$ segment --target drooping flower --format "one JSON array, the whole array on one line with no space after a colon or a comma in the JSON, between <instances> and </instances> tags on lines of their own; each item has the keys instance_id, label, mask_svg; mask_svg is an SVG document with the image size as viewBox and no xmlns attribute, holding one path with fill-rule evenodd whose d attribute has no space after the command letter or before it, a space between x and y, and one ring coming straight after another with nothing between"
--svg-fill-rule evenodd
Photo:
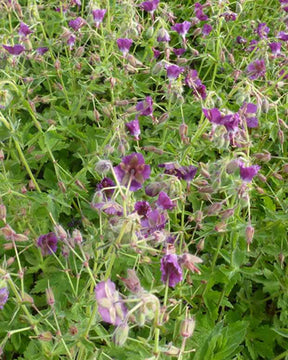
<instances>
[{"instance_id":1,"label":"drooping flower","mask_svg":"<svg viewBox=\"0 0 288 360\"><path fill-rule=\"evenodd\" d=\"M178 258L176 254L166 254L161 260L161 268L160 268L162 275L161 274L161 279L164 284L166 284L167 280L170 287L175 287L177 283L179 283L183 278L182 270L178 262Z\"/></svg>"},{"instance_id":2,"label":"drooping flower","mask_svg":"<svg viewBox=\"0 0 288 360\"><path fill-rule=\"evenodd\" d=\"M253 178L259 171L261 167L258 165L254 165L246 167L245 166L243 162L241 162L239 163L240 175L241 179L245 182L251 182Z\"/></svg>"},{"instance_id":3,"label":"drooping flower","mask_svg":"<svg viewBox=\"0 0 288 360\"><path fill-rule=\"evenodd\" d=\"M116 289L115 283L114 283L109 279L106 281L102 281L97 284L95 288L95 296L98 306L98 311L101 316L103 321L113 325L117 326L122 323L126 316L128 311L121 297Z\"/></svg>"},{"instance_id":4,"label":"drooping flower","mask_svg":"<svg viewBox=\"0 0 288 360\"><path fill-rule=\"evenodd\" d=\"M284 41L288 41L288 33L284 32L285 31L280 31L277 36L278 39Z\"/></svg>"},{"instance_id":5,"label":"drooping flower","mask_svg":"<svg viewBox=\"0 0 288 360\"><path fill-rule=\"evenodd\" d=\"M266 68L264 59L259 59L261 60L256 60L250 63L247 67L247 71L250 79L253 80L257 79L261 77L264 77L266 73Z\"/></svg>"},{"instance_id":6,"label":"drooping flower","mask_svg":"<svg viewBox=\"0 0 288 360\"><path fill-rule=\"evenodd\" d=\"M260 23L257 28L256 31L256 32L261 39L266 38L267 38L268 32L269 34L270 28L265 24L267 23Z\"/></svg>"},{"instance_id":7,"label":"drooping flower","mask_svg":"<svg viewBox=\"0 0 288 360\"><path fill-rule=\"evenodd\" d=\"M95 9L97 10L92 10L92 13L95 24L98 29L99 27L102 22L105 15L107 11L106 9Z\"/></svg>"},{"instance_id":8,"label":"drooping flower","mask_svg":"<svg viewBox=\"0 0 288 360\"><path fill-rule=\"evenodd\" d=\"M118 166L114 167L114 170L118 180L121 184L125 186L129 186L129 191L136 191L141 188L145 180L149 178L151 170L150 171L150 166L145 164L144 156L140 153L133 153L124 157L121 162Z\"/></svg>"},{"instance_id":9,"label":"drooping flower","mask_svg":"<svg viewBox=\"0 0 288 360\"><path fill-rule=\"evenodd\" d=\"M78 31L80 28L84 26L86 22L85 21L83 18L79 17L78 17L75 19L70 20L68 24L69 24L69 25L74 31Z\"/></svg>"},{"instance_id":10,"label":"drooping flower","mask_svg":"<svg viewBox=\"0 0 288 360\"><path fill-rule=\"evenodd\" d=\"M140 8L141 8L145 11L150 13L153 17L154 12L157 8L159 3L159 0L154 0L150 1L145 1L140 4Z\"/></svg>"},{"instance_id":11,"label":"drooping flower","mask_svg":"<svg viewBox=\"0 0 288 360\"><path fill-rule=\"evenodd\" d=\"M195 3L194 6L195 15L200 21L204 21L208 20L208 16L203 13L203 6L199 3Z\"/></svg>"},{"instance_id":12,"label":"drooping flower","mask_svg":"<svg viewBox=\"0 0 288 360\"><path fill-rule=\"evenodd\" d=\"M270 51L271 49L272 54L276 55L276 56L281 54L281 48L282 44L279 42L271 42L273 43L269 43Z\"/></svg>"},{"instance_id":13,"label":"drooping flower","mask_svg":"<svg viewBox=\"0 0 288 360\"><path fill-rule=\"evenodd\" d=\"M258 127L258 119L255 115L257 112L257 107L255 104L249 103L244 103L240 109L239 114L243 117L247 124L247 127L251 128L255 128Z\"/></svg>"},{"instance_id":14,"label":"drooping flower","mask_svg":"<svg viewBox=\"0 0 288 360\"><path fill-rule=\"evenodd\" d=\"M169 163L165 163L157 165L161 168L165 168L164 173L167 174L176 176L178 179L182 179L188 182L192 181L195 176L197 171L197 167L192 166L194 165L184 166L180 166L180 165L176 163L171 162Z\"/></svg>"},{"instance_id":15,"label":"drooping flower","mask_svg":"<svg viewBox=\"0 0 288 360\"><path fill-rule=\"evenodd\" d=\"M134 208L138 215L146 217L148 213L150 213L152 210L149 203L146 201L138 201L137 203L136 201Z\"/></svg>"},{"instance_id":16,"label":"drooping flower","mask_svg":"<svg viewBox=\"0 0 288 360\"><path fill-rule=\"evenodd\" d=\"M37 241L37 245L41 250L41 252L43 256L51 254L57 251L57 246L58 240L56 234L53 232L51 232L40 236Z\"/></svg>"},{"instance_id":17,"label":"drooping flower","mask_svg":"<svg viewBox=\"0 0 288 360\"><path fill-rule=\"evenodd\" d=\"M173 80L177 79L179 76L184 70L184 68L176 65L171 65L166 67L167 75L167 76L170 81Z\"/></svg>"},{"instance_id":18,"label":"drooping flower","mask_svg":"<svg viewBox=\"0 0 288 360\"><path fill-rule=\"evenodd\" d=\"M184 23L177 23L170 28L175 31L180 35L181 35L183 39L185 38L191 26L191 22L187 21L182 22Z\"/></svg>"},{"instance_id":19,"label":"drooping flower","mask_svg":"<svg viewBox=\"0 0 288 360\"><path fill-rule=\"evenodd\" d=\"M199 274L201 274L200 270L195 266L195 264L202 263L203 261L202 259L194 255L188 254L190 253L186 253L180 256L179 257L179 264L184 267L188 269L193 272L195 272Z\"/></svg>"},{"instance_id":20,"label":"drooping flower","mask_svg":"<svg viewBox=\"0 0 288 360\"><path fill-rule=\"evenodd\" d=\"M133 40L128 38L121 38L117 39L117 44L119 49L123 54L125 57L129 51L131 46L133 42Z\"/></svg>"},{"instance_id":21,"label":"drooping flower","mask_svg":"<svg viewBox=\"0 0 288 360\"><path fill-rule=\"evenodd\" d=\"M115 183L114 182L111 178L106 177L105 176L97 186L97 190L102 192L106 197L107 199L111 199L112 196L114 192L114 189L111 187L115 187Z\"/></svg>"},{"instance_id":22,"label":"drooping flower","mask_svg":"<svg viewBox=\"0 0 288 360\"><path fill-rule=\"evenodd\" d=\"M19 55L23 52L25 51L25 47L24 46L20 44L17 44L13 46L3 45L2 45L4 49L10 53L12 55Z\"/></svg>"},{"instance_id":23,"label":"drooping flower","mask_svg":"<svg viewBox=\"0 0 288 360\"><path fill-rule=\"evenodd\" d=\"M22 22L21 21L18 33L19 35L20 36L24 38L28 36L28 35L32 33L32 31L30 29L28 25Z\"/></svg>"},{"instance_id":24,"label":"drooping flower","mask_svg":"<svg viewBox=\"0 0 288 360\"><path fill-rule=\"evenodd\" d=\"M0 289L0 309L3 309L4 306L7 301L9 296L9 292L7 287L4 287Z\"/></svg>"},{"instance_id":25,"label":"drooping flower","mask_svg":"<svg viewBox=\"0 0 288 360\"><path fill-rule=\"evenodd\" d=\"M129 122L125 124L125 125L128 130L131 136L132 135L137 140L139 140L139 136L141 132L139 122L139 121L136 117L136 119Z\"/></svg>"},{"instance_id":26,"label":"drooping flower","mask_svg":"<svg viewBox=\"0 0 288 360\"><path fill-rule=\"evenodd\" d=\"M193 89L193 94L199 98L201 97L204 101L205 100L207 96L206 91L206 86L202 84L201 80L199 79L198 74L196 70L189 70L187 75L185 79L185 82L188 87Z\"/></svg>"},{"instance_id":27,"label":"drooping flower","mask_svg":"<svg viewBox=\"0 0 288 360\"><path fill-rule=\"evenodd\" d=\"M49 50L48 47L38 47L36 50L36 51L39 55L43 55Z\"/></svg>"},{"instance_id":28,"label":"drooping flower","mask_svg":"<svg viewBox=\"0 0 288 360\"><path fill-rule=\"evenodd\" d=\"M169 42L170 40L170 36L166 29L162 28L160 29L159 30L157 36L157 41L160 42Z\"/></svg>"},{"instance_id":29,"label":"drooping flower","mask_svg":"<svg viewBox=\"0 0 288 360\"><path fill-rule=\"evenodd\" d=\"M148 96L147 96L145 100L138 102L136 106L136 110L138 111L141 116L152 116L153 112L153 101L152 97Z\"/></svg>"},{"instance_id":30,"label":"drooping flower","mask_svg":"<svg viewBox=\"0 0 288 360\"><path fill-rule=\"evenodd\" d=\"M209 24L204 24L202 29L202 33L204 36L208 36L212 30L213 29L211 25Z\"/></svg>"},{"instance_id":31,"label":"drooping flower","mask_svg":"<svg viewBox=\"0 0 288 360\"><path fill-rule=\"evenodd\" d=\"M158 199L156 203L158 207L165 210L169 210L173 209L176 205L174 204L170 198L165 192L161 191L159 194Z\"/></svg>"}]
</instances>

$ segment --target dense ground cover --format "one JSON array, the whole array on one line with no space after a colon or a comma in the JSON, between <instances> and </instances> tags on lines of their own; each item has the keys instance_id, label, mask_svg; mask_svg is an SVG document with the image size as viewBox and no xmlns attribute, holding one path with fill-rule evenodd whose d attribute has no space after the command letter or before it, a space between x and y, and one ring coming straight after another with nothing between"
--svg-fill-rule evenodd
<instances>
[{"instance_id":1,"label":"dense ground cover","mask_svg":"<svg viewBox=\"0 0 288 360\"><path fill-rule=\"evenodd\" d=\"M288 358L288 327L287 232L288 218L287 173L287 80L288 0L191 1L75 0L71 1L1 0L0 5L0 196L0 349L3 359L139 359L248 360Z\"/></svg>"}]
</instances>

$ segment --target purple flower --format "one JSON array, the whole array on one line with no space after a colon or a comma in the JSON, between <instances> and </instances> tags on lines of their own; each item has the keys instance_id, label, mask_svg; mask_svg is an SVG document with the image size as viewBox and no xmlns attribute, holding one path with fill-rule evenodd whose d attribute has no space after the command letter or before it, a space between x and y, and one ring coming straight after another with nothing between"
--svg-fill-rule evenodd
<instances>
[{"instance_id":1,"label":"purple flower","mask_svg":"<svg viewBox=\"0 0 288 360\"><path fill-rule=\"evenodd\" d=\"M81 5L81 0L72 0L72 4L76 5L80 7Z\"/></svg>"},{"instance_id":2,"label":"purple flower","mask_svg":"<svg viewBox=\"0 0 288 360\"><path fill-rule=\"evenodd\" d=\"M4 287L0 289L0 309L3 309L3 307L7 301L8 300L9 292L7 287Z\"/></svg>"},{"instance_id":3,"label":"purple flower","mask_svg":"<svg viewBox=\"0 0 288 360\"><path fill-rule=\"evenodd\" d=\"M139 136L141 132L140 130L139 121L137 118L136 119L129 122L125 124L126 128L127 128L130 134L130 135L134 136L135 140L139 140Z\"/></svg>"},{"instance_id":4,"label":"purple flower","mask_svg":"<svg viewBox=\"0 0 288 360\"><path fill-rule=\"evenodd\" d=\"M203 6L199 3L195 3L194 7L195 15L200 21L204 21L208 20L208 16L203 13Z\"/></svg>"},{"instance_id":5,"label":"purple flower","mask_svg":"<svg viewBox=\"0 0 288 360\"><path fill-rule=\"evenodd\" d=\"M107 11L106 9L95 9L97 10L92 10L92 12L93 18L97 28L99 28L99 27L102 22L105 15Z\"/></svg>"},{"instance_id":6,"label":"purple flower","mask_svg":"<svg viewBox=\"0 0 288 360\"><path fill-rule=\"evenodd\" d=\"M165 226L167 219L164 213L159 211L158 208L147 213L146 217L141 218L141 224L143 233L148 235L153 233L156 231L163 230Z\"/></svg>"},{"instance_id":7,"label":"purple flower","mask_svg":"<svg viewBox=\"0 0 288 360\"><path fill-rule=\"evenodd\" d=\"M230 132L234 132L238 130L239 120L240 122L240 117L238 113L233 113L235 114L230 114L222 117L221 124L222 125L224 125L227 131Z\"/></svg>"},{"instance_id":8,"label":"purple flower","mask_svg":"<svg viewBox=\"0 0 288 360\"><path fill-rule=\"evenodd\" d=\"M149 178L151 170L150 171L150 166L145 164L144 156L140 153L132 153L132 154L124 157L119 165L114 168L115 173L118 180L121 184L125 186L129 186L130 191L136 191L141 188L145 180Z\"/></svg>"},{"instance_id":9,"label":"purple flower","mask_svg":"<svg viewBox=\"0 0 288 360\"><path fill-rule=\"evenodd\" d=\"M287 70L281 69L279 73L280 77L282 77L282 79L286 79L284 80L288 79L288 74ZM287 75L284 75L285 74Z\"/></svg>"},{"instance_id":10,"label":"purple flower","mask_svg":"<svg viewBox=\"0 0 288 360\"><path fill-rule=\"evenodd\" d=\"M168 279L168 285L171 287L175 287L177 283L178 283L183 280L182 270L178 262L178 258L176 254L166 254L161 260L161 267L160 269L162 274L161 279L165 285Z\"/></svg>"},{"instance_id":11,"label":"purple flower","mask_svg":"<svg viewBox=\"0 0 288 360\"><path fill-rule=\"evenodd\" d=\"M167 163L159 164L158 166L165 169L164 172L166 174L173 175L177 177L178 179L182 179L188 182L192 181L195 176L197 171L197 167L192 166L194 165L184 166L180 166L179 164L170 162L171 163Z\"/></svg>"},{"instance_id":12,"label":"purple flower","mask_svg":"<svg viewBox=\"0 0 288 360\"><path fill-rule=\"evenodd\" d=\"M209 35L212 30L213 29L211 25L207 24L204 24L202 30L202 34L205 36Z\"/></svg>"},{"instance_id":13,"label":"purple flower","mask_svg":"<svg viewBox=\"0 0 288 360\"><path fill-rule=\"evenodd\" d=\"M251 40L247 49L248 52L252 52L256 47L256 46L258 43L259 42L255 39ZM258 48L257 49L258 51Z\"/></svg>"},{"instance_id":14,"label":"purple flower","mask_svg":"<svg viewBox=\"0 0 288 360\"><path fill-rule=\"evenodd\" d=\"M262 58L261 60L256 60L250 63L247 67L247 71L250 79L253 80L260 78L265 76L266 70L265 62Z\"/></svg>"},{"instance_id":15,"label":"purple flower","mask_svg":"<svg viewBox=\"0 0 288 360\"><path fill-rule=\"evenodd\" d=\"M158 207L165 210L169 210L173 209L176 205L174 204L170 198L165 192L161 191L159 194L158 199L156 203Z\"/></svg>"},{"instance_id":16,"label":"purple flower","mask_svg":"<svg viewBox=\"0 0 288 360\"><path fill-rule=\"evenodd\" d=\"M184 70L184 68L176 65L171 65L166 67L167 75L167 76L170 81L173 80L177 79L179 76Z\"/></svg>"},{"instance_id":17,"label":"purple flower","mask_svg":"<svg viewBox=\"0 0 288 360\"><path fill-rule=\"evenodd\" d=\"M25 37L32 33L32 32L29 27L29 26L22 22L21 21L18 34L22 37Z\"/></svg>"},{"instance_id":18,"label":"purple flower","mask_svg":"<svg viewBox=\"0 0 288 360\"><path fill-rule=\"evenodd\" d=\"M244 44L248 41L246 39L241 36L237 36L236 41L238 44Z\"/></svg>"},{"instance_id":19,"label":"purple flower","mask_svg":"<svg viewBox=\"0 0 288 360\"><path fill-rule=\"evenodd\" d=\"M137 203L136 201L134 208L138 215L146 217L148 213L152 212L151 211L151 208L149 203L146 201L138 201Z\"/></svg>"},{"instance_id":20,"label":"purple flower","mask_svg":"<svg viewBox=\"0 0 288 360\"><path fill-rule=\"evenodd\" d=\"M182 22L184 23L177 23L173 26L170 28L175 31L184 38L186 38L185 37L191 26L191 22L187 21Z\"/></svg>"},{"instance_id":21,"label":"purple flower","mask_svg":"<svg viewBox=\"0 0 288 360\"><path fill-rule=\"evenodd\" d=\"M193 89L193 94L199 98L200 97L204 100L205 100L207 95L206 92L206 86L202 84L201 80L199 79L198 74L196 70L189 70L187 75L185 79L185 82L188 87Z\"/></svg>"},{"instance_id":22,"label":"purple flower","mask_svg":"<svg viewBox=\"0 0 288 360\"><path fill-rule=\"evenodd\" d=\"M288 0L279 0L281 5L281 9L285 11L286 12L288 12Z\"/></svg>"},{"instance_id":23,"label":"purple flower","mask_svg":"<svg viewBox=\"0 0 288 360\"><path fill-rule=\"evenodd\" d=\"M152 48L153 54L154 54L154 58L157 59L161 54L162 53L158 50L154 48Z\"/></svg>"},{"instance_id":24,"label":"purple flower","mask_svg":"<svg viewBox=\"0 0 288 360\"><path fill-rule=\"evenodd\" d=\"M154 12L157 8L159 3L159 0L153 0L151 1L145 1L140 4L140 7L145 11L151 13L152 16Z\"/></svg>"},{"instance_id":25,"label":"purple flower","mask_svg":"<svg viewBox=\"0 0 288 360\"><path fill-rule=\"evenodd\" d=\"M255 104L249 103L244 103L242 107L240 108L239 112L242 117L243 115L243 117L247 124L247 127L251 128L255 128L258 127L258 119L255 115L257 112L257 107Z\"/></svg>"},{"instance_id":26,"label":"purple flower","mask_svg":"<svg viewBox=\"0 0 288 360\"><path fill-rule=\"evenodd\" d=\"M277 55L281 54L281 48L282 44L279 42L271 42L273 43L269 43L270 51L271 49L272 54Z\"/></svg>"},{"instance_id":27,"label":"purple flower","mask_svg":"<svg viewBox=\"0 0 288 360\"><path fill-rule=\"evenodd\" d=\"M169 34L166 29L162 28L160 29L159 30L157 36L157 41L160 42L168 42L170 41L170 37Z\"/></svg>"},{"instance_id":28,"label":"purple flower","mask_svg":"<svg viewBox=\"0 0 288 360\"><path fill-rule=\"evenodd\" d=\"M48 47L38 47L36 50L36 51L39 55L43 55L49 50Z\"/></svg>"},{"instance_id":29,"label":"purple flower","mask_svg":"<svg viewBox=\"0 0 288 360\"><path fill-rule=\"evenodd\" d=\"M69 46L70 50L72 50L75 44L76 38L76 36L72 34L71 33L67 40L67 45Z\"/></svg>"},{"instance_id":30,"label":"purple flower","mask_svg":"<svg viewBox=\"0 0 288 360\"><path fill-rule=\"evenodd\" d=\"M288 33L284 32L285 31L280 31L277 36L278 39L284 41L288 41Z\"/></svg>"},{"instance_id":31,"label":"purple flower","mask_svg":"<svg viewBox=\"0 0 288 360\"><path fill-rule=\"evenodd\" d=\"M91 206L93 209L97 209L101 211L102 211L108 215L112 215L121 216L123 215L123 207L114 201L105 201L107 202L92 203Z\"/></svg>"},{"instance_id":32,"label":"purple flower","mask_svg":"<svg viewBox=\"0 0 288 360\"><path fill-rule=\"evenodd\" d=\"M222 115L218 108L207 109L203 108L202 110L206 118L212 123L219 125L221 125L222 119Z\"/></svg>"},{"instance_id":33,"label":"purple flower","mask_svg":"<svg viewBox=\"0 0 288 360\"><path fill-rule=\"evenodd\" d=\"M266 38L267 38L268 32L269 34L270 29L267 25L266 27L266 23L260 23L257 28L256 31L256 32L261 39Z\"/></svg>"},{"instance_id":34,"label":"purple flower","mask_svg":"<svg viewBox=\"0 0 288 360\"><path fill-rule=\"evenodd\" d=\"M123 54L125 57L129 51L130 48L133 42L133 40L128 38L121 38L117 39L117 44L119 49Z\"/></svg>"},{"instance_id":35,"label":"purple flower","mask_svg":"<svg viewBox=\"0 0 288 360\"><path fill-rule=\"evenodd\" d=\"M237 17L237 14L233 12L226 12L222 14L223 15L220 15L224 17L226 22L233 21L235 21Z\"/></svg>"},{"instance_id":36,"label":"purple flower","mask_svg":"<svg viewBox=\"0 0 288 360\"><path fill-rule=\"evenodd\" d=\"M123 301L116 288L115 284L109 279L107 281L103 281L98 283L95 288L95 296L98 306L98 311L101 316L103 321L116 326L122 323L126 316L128 311Z\"/></svg>"},{"instance_id":37,"label":"purple flower","mask_svg":"<svg viewBox=\"0 0 288 360\"><path fill-rule=\"evenodd\" d=\"M153 112L153 101L152 97L148 96L147 96L145 100L138 102L136 106L136 110L138 111L141 116L152 116Z\"/></svg>"},{"instance_id":38,"label":"purple flower","mask_svg":"<svg viewBox=\"0 0 288 360\"><path fill-rule=\"evenodd\" d=\"M187 50L184 48L181 48L177 49L173 49L174 54L178 57L182 56L185 52Z\"/></svg>"},{"instance_id":39,"label":"purple flower","mask_svg":"<svg viewBox=\"0 0 288 360\"><path fill-rule=\"evenodd\" d=\"M103 192L107 199L111 199L112 195L113 197L114 189L111 189L111 187L115 187L115 183L114 182L111 178L106 177L105 176L97 186L97 190L100 191L100 190Z\"/></svg>"},{"instance_id":40,"label":"purple flower","mask_svg":"<svg viewBox=\"0 0 288 360\"><path fill-rule=\"evenodd\" d=\"M246 167L244 166L243 162L240 162L239 167L240 171L240 175L241 179L245 182L251 182L253 178L259 171L261 167L258 165L254 165Z\"/></svg>"},{"instance_id":41,"label":"purple flower","mask_svg":"<svg viewBox=\"0 0 288 360\"><path fill-rule=\"evenodd\" d=\"M58 240L55 233L53 232L51 232L40 236L37 241L37 245L41 250L41 252L43 256L51 254L57 251L57 244Z\"/></svg>"},{"instance_id":42,"label":"purple flower","mask_svg":"<svg viewBox=\"0 0 288 360\"><path fill-rule=\"evenodd\" d=\"M10 53L12 55L19 55L23 52L25 51L25 47L24 46L20 44L17 44L13 46L3 45L2 45L4 49Z\"/></svg>"},{"instance_id":43,"label":"purple flower","mask_svg":"<svg viewBox=\"0 0 288 360\"><path fill-rule=\"evenodd\" d=\"M68 24L69 24L69 25L74 31L78 31L80 28L84 26L85 22L84 18L78 17L75 19L70 20Z\"/></svg>"}]
</instances>

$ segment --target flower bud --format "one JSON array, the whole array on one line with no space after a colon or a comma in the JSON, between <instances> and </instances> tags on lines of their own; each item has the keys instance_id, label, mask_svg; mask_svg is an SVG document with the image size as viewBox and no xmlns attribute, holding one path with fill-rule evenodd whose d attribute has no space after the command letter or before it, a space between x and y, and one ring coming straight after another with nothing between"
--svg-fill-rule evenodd
<instances>
[{"instance_id":1,"label":"flower bud","mask_svg":"<svg viewBox=\"0 0 288 360\"><path fill-rule=\"evenodd\" d=\"M54 230L56 234L56 235L60 240L65 241L68 239L68 236L66 232L62 226L60 225L56 225L54 226Z\"/></svg>"},{"instance_id":2,"label":"flower bud","mask_svg":"<svg viewBox=\"0 0 288 360\"><path fill-rule=\"evenodd\" d=\"M196 247L198 252L200 252L204 250L205 243L205 239L203 238L197 243Z\"/></svg>"},{"instance_id":3,"label":"flower bud","mask_svg":"<svg viewBox=\"0 0 288 360\"><path fill-rule=\"evenodd\" d=\"M284 143L284 134L282 130L280 129L278 132L278 137L281 145L285 144Z\"/></svg>"},{"instance_id":4,"label":"flower bud","mask_svg":"<svg viewBox=\"0 0 288 360\"><path fill-rule=\"evenodd\" d=\"M195 321L194 317L188 317L182 321L180 328L180 335L183 337L188 338L192 336L195 328Z\"/></svg>"},{"instance_id":5,"label":"flower bud","mask_svg":"<svg viewBox=\"0 0 288 360\"><path fill-rule=\"evenodd\" d=\"M136 274L136 272L132 269L128 269L127 272L128 276L126 279L121 277L120 278L125 284L128 290L134 293L138 293L142 291L143 289L141 286L140 281Z\"/></svg>"},{"instance_id":6,"label":"flower bud","mask_svg":"<svg viewBox=\"0 0 288 360\"><path fill-rule=\"evenodd\" d=\"M62 193L66 193L66 187L64 183L65 182L59 181L58 184L58 186L60 190Z\"/></svg>"},{"instance_id":7,"label":"flower bud","mask_svg":"<svg viewBox=\"0 0 288 360\"><path fill-rule=\"evenodd\" d=\"M77 229L75 229L72 234L72 238L75 243L79 245L80 244L81 244L83 240L81 232Z\"/></svg>"},{"instance_id":8,"label":"flower bud","mask_svg":"<svg viewBox=\"0 0 288 360\"><path fill-rule=\"evenodd\" d=\"M54 66L57 72L58 71L61 69L61 64L59 59L57 59L54 64Z\"/></svg>"},{"instance_id":9,"label":"flower bud","mask_svg":"<svg viewBox=\"0 0 288 360\"><path fill-rule=\"evenodd\" d=\"M95 165L95 171L100 174L104 175L108 173L111 169L112 168L112 164L111 161L107 160L99 160Z\"/></svg>"},{"instance_id":10,"label":"flower bud","mask_svg":"<svg viewBox=\"0 0 288 360\"><path fill-rule=\"evenodd\" d=\"M4 153L2 149L0 149L0 161L2 161L6 158L5 157Z\"/></svg>"},{"instance_id":11,"label":"flower bud","mask_svg":"<svg viewBox=\"0 0 288 360\"><path fill-rule=\"evenodd\" d=\"M38 335L38 339L41 341L51 341L53 338L52 334L50 333L52 332L47 331L49 332L45 332Z\"/></svg>"},{"instance_id":12,"label":"flower bud","mask_svg":"<svg viewBox=\"0 0 288 360\"><path fill-rule=\"evenodd\" d=\"M276 172L274 172L273 174L272 172L272 176L276 179L279 180L283 180L283 179L282 175Z\"/></svg>"},{"instance_id":13,"label":"flower bud","mask_svg":"<svg viewBox=\"0 0 288 360\"><path fill-rule=\"evenodd\" d=\"M264 162L267 162L271 160L271 154L267 151L268 152L258 153L254 154L253 156L257 159Z\"/></svg>"},{"instance_id":14,"label":"flower bud","mask_svg":"<svg viewBox=\"0 0 288 360\"><path fill-rule=\"evenodd\" d=\"M168 344L165 348L165 349L163 353L168 356L174 357L178 357L180 353L180 349L172 345L172 343Z\"/></svg>"},{"instance_id":15,"label":"flower bud","mask_svg":"<svg viewBox=\"0 0 288 360\"><path fill-rule=\"evenodd\" d=\"M113 334L113 341L115 344L115 345L120 347L124 345L128 337L129 331L129 327L127 323L128 322L124 322L117 326Z\"/></svg>"},{"instance_id":16,"label":"flower bud","mask_svg":"<svg viewBox=\"0 0 288 360\"><path fill-rule=\"evenodd\" d=\"M6 208L4 204L0 204L0 220L2 220L5 224L6 222Z\"/></svg>"},{"instance_id":17,"label":"flower bud","mask_svg":"<svg viewBox=\"0 0 288 360\"><path fill-rule=\"evenodd\" d=\"M285 174L288 174L288 164L284 164L282 168L282 172Z\"/></svg>"},{"instance_id":18,"label":"flower bud","mask_svg":"<svg viewBox=\"0 0 288 360\"><path fill-rule=\"evenodd\" d=\"M268 98L264 98L262 101L261 108L262 112L266 114L267 112L268 114L269 110L270 105L267 99Z\"/></svg>"},{"instance_id":19,"label":"flower bud","mask_svg":"<svg viewBox=\"0 0 288 360\"><path fill-rule=\"evenodd\" d=\"M254 231L255 231L254 227L253 227L250 225L249 224L246 228L245 232L246 240L248 246L248 250L249 252L249 247L252 242L254 235Z\"/></svg>"},{"instance_id":20,"label":"flower bud","mask_svg":"<svg viewBox=\"0 0 288 360\"><path fill-rule=\"evenodd\" d=\"M22 297L22 302L25 303L34 304L34 300L33 299L29 294L25 293L24 293Z\"/></svg>"},{"instance_id":21,"label":"flower bud","mask_svg":"<svg viewBox=\"0 0 288 360\"><path fill-rule=\"evenodd\" d=\"M54 294L51 288L49 286L46 290L46 296L47 304L52 307L53 307L55 303L55 299Z\"/></svg>"}]
</instances>

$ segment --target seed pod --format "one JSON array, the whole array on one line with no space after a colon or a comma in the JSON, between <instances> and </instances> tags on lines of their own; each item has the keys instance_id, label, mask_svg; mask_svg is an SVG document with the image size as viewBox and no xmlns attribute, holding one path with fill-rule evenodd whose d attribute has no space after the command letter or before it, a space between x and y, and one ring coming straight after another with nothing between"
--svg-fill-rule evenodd
<instances>
[{"instance_id":1,"label":"seed pod","mask_svg":"<svg viewBox=\"0 0 288 360\"><path fill-rule=\"evenodd\" d=\"M129 331L129 327L127 323L128 322L124 322L122 323L116 327L116 328L113 335L113 341L115 344L115 345L120 347L124 345L128 337Z\"/></svg>"}]
</instances>

